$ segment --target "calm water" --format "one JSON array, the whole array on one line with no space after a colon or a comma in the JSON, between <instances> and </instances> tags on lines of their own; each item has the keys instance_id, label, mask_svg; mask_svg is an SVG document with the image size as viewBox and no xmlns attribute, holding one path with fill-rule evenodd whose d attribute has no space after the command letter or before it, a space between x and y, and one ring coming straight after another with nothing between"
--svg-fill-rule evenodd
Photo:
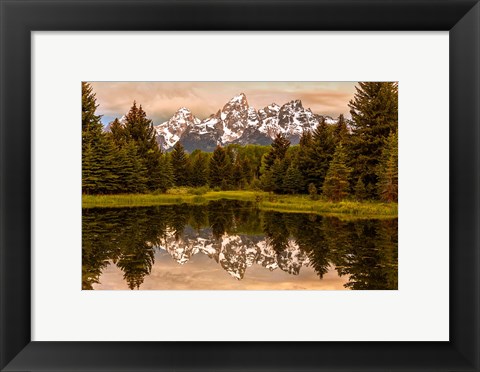
<instances>
[{"instance_id":1,"label":"calm water","mask_svg":"<svg viewBox=\"0 0 480 372\"><path fill-rule=\"evenodd\" d=\"M323 289L397 289L398 281L397 253L398 225L397 219L344 221L337 218L306 214L298 214L260 211L251 203L221 200L200 206L180 205L143 208L83 209L82 289Z\"/></svg>"}]
</instances>

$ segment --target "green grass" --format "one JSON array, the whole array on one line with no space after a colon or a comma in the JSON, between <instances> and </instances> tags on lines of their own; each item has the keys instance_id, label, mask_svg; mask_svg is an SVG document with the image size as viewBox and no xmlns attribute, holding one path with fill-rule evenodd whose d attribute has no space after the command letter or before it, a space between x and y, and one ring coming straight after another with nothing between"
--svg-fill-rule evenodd
<instances>
[{"instance_id":1,"label":"green grass","mask_svg":"<svg viewBox=\"0 0 480 372\"><path fill-rule=\"evenodd\" d=\"M277 211L293 213L310 213L340 216L344 218L398 218L398 205L394 203L343 201L335 203L325 200L312 200L306 195L276 195L258 191L245 191L241 190L231 191L209 191L205 189L175 188L163 194L133 194L111 195L83 195L82 202L83 208L102 207L133 207L167 205L186 203L191 204L204 204L211 200L230 199L255 202L258 208L264 210Z\"/></svg>"}]
</instances>

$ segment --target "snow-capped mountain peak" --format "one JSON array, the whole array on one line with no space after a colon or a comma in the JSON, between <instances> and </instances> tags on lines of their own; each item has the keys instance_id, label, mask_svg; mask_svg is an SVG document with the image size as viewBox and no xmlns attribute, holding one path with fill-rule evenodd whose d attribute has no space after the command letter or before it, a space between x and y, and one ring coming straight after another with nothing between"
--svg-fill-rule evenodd
<instances>
[{"instance_id":1,"label":"snow-capped mountain peak","mask_svg":"<svg viewBox=\"0 0 480 372\"><path fill-rule=\"evenodd\" d=\"M247 104L246 95L244 93L240 93L239 95L233 97L230 101L230 103L236 103Z\"/></svg>"},{"instance_id":2,"label":"snow-capped mountain peak","mask_svg":"<svg viewBox=\"0 0 480 372\"><path fill-rule=\"evenodd\" d=\"M310 261L307 255L293 239L289 239L281 251L276 250L272 241L265 237L225 233L219 238L213 237L210 229L195 230L186 227L181 238L175 235L175 231L169 230L159 242L158 248L168 253L180 266L185 264L198 254L204 254L217 262L232 277L238 280L243 279L248 268L254 265L260 265L271 271L279 269L291 275L299 275L301 268L310 265Z\"/></svg>"},{"instance_id":3,"label":"snow-capped mountain peak","mask_svg":"<svg viewBox=\"0 0 480 372\"><path fill-rule=\"evenodd\" d=\"M180 107L175 113L172 118L165 122L159 125L155 126L155 128L157 135L157 139L162 148L167 149L173 147L180 139L187 129L188 127L198 125L201 121L193 115L189 109L185 107Z\"/></svg>"},{"instance_id":4,"label":"snow-capped mountain peak","mask_svg":"<svg viewBox=\"0 0 480 372\"><path fill-rule=\"evenodd\" d=\"M281 106L275 103L258 110L249 106L247 98L243 92L231 98L219 111L202 120L196 118L189 109L182 107L168 121L156 126L159 142L163 149L167 150L171 148L179 141L183 144L187 151L192 151L197 148L206 151L213 151L217 145L226 145L230 143L269 145L278 133L282 133L289 138L292 144L298 143L300 137L304 130L313 130L319 123L322 116L316 115L309 109L303 107L301 100L293 100ZM336 122L329 117L328 124Z\"/></svg>"}]
</instances>

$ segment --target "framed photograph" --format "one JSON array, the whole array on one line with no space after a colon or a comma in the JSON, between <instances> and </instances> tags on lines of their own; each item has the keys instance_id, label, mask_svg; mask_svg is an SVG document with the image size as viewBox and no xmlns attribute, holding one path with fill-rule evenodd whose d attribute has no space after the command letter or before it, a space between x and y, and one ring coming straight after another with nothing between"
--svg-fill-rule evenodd
<instances>
[{"instance_id":1,"label":"framed photograph","mask_svg":"<svg viewBox=\"0 0 480 372\"><path fill-rule=\"evenodd\" d=\"M1 1L1 250L0 367L2 371L91 370L426 370L479 371L479 247L478 243L480 6L477 1L307 2L279 1L174 2L166 1Z\"/></svg>"}]
</instances>

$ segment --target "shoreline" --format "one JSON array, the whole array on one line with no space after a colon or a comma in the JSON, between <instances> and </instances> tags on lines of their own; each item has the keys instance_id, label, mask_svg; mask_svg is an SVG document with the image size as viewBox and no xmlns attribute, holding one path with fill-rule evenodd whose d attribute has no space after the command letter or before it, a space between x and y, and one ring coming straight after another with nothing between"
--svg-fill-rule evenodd
<instances>
[{"instance_id":1,"label":"shoreline","mask_svg":"<svg viewBox=\"0 0 480 372\"><path fill-rule=\"evenodd\" d=\"M336 216L355 219L362 218L398 218L398 204L367 201L360 202L347 200L339 202L332 202L324 200L311 200L308 195L281 195L258 191L208 191L203 193L189 192L188 190L176 189L163 194L126 194L104 195L82 195L82 208L109 208L142 207L182 204L202 205L210 201L226 199L253 202L260 210L290 213L310 213L314 214Z\"/></svg>"}]
</instances>

